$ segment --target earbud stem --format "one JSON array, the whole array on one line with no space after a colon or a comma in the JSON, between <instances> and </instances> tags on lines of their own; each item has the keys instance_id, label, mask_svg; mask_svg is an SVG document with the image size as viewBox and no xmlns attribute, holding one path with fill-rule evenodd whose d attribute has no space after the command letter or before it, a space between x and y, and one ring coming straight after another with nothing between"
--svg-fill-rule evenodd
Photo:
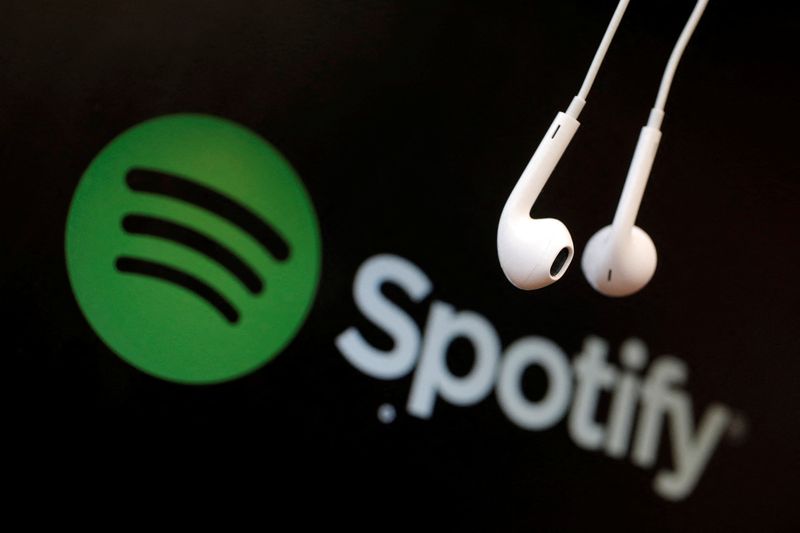
<instances>
[{"instance_id":1,"label":"earbud stem","mask_svg":"<svg viewBox=\"0 0 800 533\"><path fill-rule=\"evenodd\" d=\"M622 239L629 235L634 225L656 155L662 132L657 128L648 125L642 128L613 221L611 237L616 247Z\"/></svg>"},{"instance_id":2,"label":"earbud stem","mask_svg":"<svg viewBox=\"0 0 800 533\"><path fill-rule=\"evenodd\" d=\"M502 216L529 216L532 207L577 130L580 123L563 112L559 112L527 165L507 201Z\"/></svg>"}]
</instances>

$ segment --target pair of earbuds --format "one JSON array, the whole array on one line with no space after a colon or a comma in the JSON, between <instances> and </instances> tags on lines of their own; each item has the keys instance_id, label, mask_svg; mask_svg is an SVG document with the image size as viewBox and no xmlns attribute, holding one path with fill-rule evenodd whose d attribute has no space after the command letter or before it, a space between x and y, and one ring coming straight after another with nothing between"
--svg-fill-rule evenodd
<instances>
[{"instance_id":1,"label":"pair of earbuds","mask_svg":"<svg viewBox=\"0 0 800 533\"><path fill-rule=\"evenodd\" d=\"M592 84L628 4L628 0L621 0L618 5L594 58L580 91L573 99L566 112L559 112L523 172L505 205L498 226L497 247L500 264L508 280L519 289L531 290L548 286L562 277L573 259L574 247L570 232L561 221L553 218L537 219L531 217L531 211L539 195L580 125L577 119L584 105ZM660 129L664 116L664 108L675 71L687 44L709 0L699 0L694 9L673 50L663 76L656 101L646 125L642 128L612 224L601 229L588 241L582 257L582 269L591 286L602 294L618 297L631 295L644 288L654 275L658 254L652 239L635 222L661 137Z\"/></svg>"}]
</instances>

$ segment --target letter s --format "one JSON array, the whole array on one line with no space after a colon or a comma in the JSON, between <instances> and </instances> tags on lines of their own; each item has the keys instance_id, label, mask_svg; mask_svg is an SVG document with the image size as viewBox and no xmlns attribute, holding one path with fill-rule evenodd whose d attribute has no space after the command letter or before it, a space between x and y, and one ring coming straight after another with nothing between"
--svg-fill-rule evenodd
<instances>
[{"instance_id":1,"label":"letter s","mask_svg":"<svg viewBox=\"0 0 800 533\"><path fill-rule=\"evenodd\" d=\"M355 303L364 316L381 328L393 339L394 347L388 351L379 350L370 345L355 327L350 327L336 338L335 344L339 350L350 363L361 371L375 378L387 380L400 378L409 373L413 368L419 353L421 333L418 327L411 317L382 294L380 288L385 283L393 283L405 291L414 302L419 302L429 295L432 289L432 284L428 277L416 266L408 260L392 255L377 255L366 260L359 269L355 277L353 289Z\"/></svg>"}]
</instances>

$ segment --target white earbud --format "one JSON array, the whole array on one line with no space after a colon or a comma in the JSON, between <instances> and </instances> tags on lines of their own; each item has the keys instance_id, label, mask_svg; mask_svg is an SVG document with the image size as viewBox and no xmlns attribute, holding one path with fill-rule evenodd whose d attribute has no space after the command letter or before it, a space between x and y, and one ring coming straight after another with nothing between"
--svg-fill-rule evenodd
<instances>
[{"instance_id":1,"label":"white earbud","mask_svg":"<svg viewBox=\"0 0 800 533\"><path fill-rule=\"evenodd\" d=\"M625 296L635 293L649 282L655 271L657 260L656 249L649 235L634 224L657 150L661 133L657 128L647 126L642 129L625 184L612 225L604 227L593 236L587 244L582 257L582 269L589 283L598 291L609 296Z\"/></svg>"},{"instance_id":2,"label":"white earbud","mask_svg":"<svg viewBox=\"0 0 800 533\"><path fill-rule=\"evenodd\" d=\"M559 112L522 174L507 201L500 218L497 235L497 248L499 261L506 276L512 284L519 288L527 290L542 288L560 279L570 264L574 254L573 241L567 228L561 221L552 218L540 219L531 218L530 212L540 193L580 125L577 119L615 32L630 0L621 0L618 5L597 51L578 95L574 97L566 113Z\"/></svg>"},{"instance_id":3,"label":"white earbud","mask_svg":"<svg viewBox=\"0 0 800 533\"><path fill-rule=\"evenodd\" d=\"M581 262L583 273L593 288L605 295L614 297L627 296L637 292L649 283L655 272L657 261L657 253L654 243L646 232L634 225L655 158L661 136L660 128L664 117L664 108L669 90L679 61L692 34L709 0L699 0L696 5L674 48L664 73L655 106L651 111L648 122L641 132L612 224L601 229L588 241Z\"/></svg>"},{"instance_id":4,"label":"white earbud","mask_svg":"<svg viewBox=\"0 0 800 533\"><path fill-rule=\"evenodd\" d=\"M527 290L536 289L549 285L561 277L571 261L574 253L573 241L567 228L561 221L552 218L536 219L530 217L531 208L578 128L580 122L560 111L526 167L505 205L499 223L497 237L497 249L501 266L506 276L516 287Z\"/></svg>"}]
</instances>

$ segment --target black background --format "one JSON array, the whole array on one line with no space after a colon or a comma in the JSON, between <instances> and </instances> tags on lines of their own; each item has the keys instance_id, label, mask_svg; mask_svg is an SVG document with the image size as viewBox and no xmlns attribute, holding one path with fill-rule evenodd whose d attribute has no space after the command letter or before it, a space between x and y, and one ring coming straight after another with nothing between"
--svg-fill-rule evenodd
<instances>
[{"instance_id":1,"label":"black background","mask_svg":"<svg viewBox=\"0 0 800 533\"><path fill-rule=\"evenodd\" d=\"M23 369L5 374L17 440L29 454L25 468L44 467L27 481L46 482L68 465L76 479L102 469L105 481L96 488L143 476L150 490L187 479L206 496L236 489L235 477L244 478L266 513L274 512L268 492L286 492L303 507L300 519L358 522L367 508L382 514L370 526L379 529L402 520L422 527L434 520L454 529L497 531L618 528L642 530L795 530L798 463L798 268L797 59L797 8L712 0L680 66L667 106L663 139L638 222L651 235L659 251L658 271L647 289L628 299L609 299L592 292L575 262L560 283L532 294L516 290L504 278L496 259L495 232L502 205L547 126L575 94L617 2L278 1L106 2L6 2L0 22L0 172L3 177L2 286L6 360ZM215 114L246 125L276 145L298 170L316 206L323 236L323 270L317 300L302 331L286 351L258 372L234 382L208 387L177 386L142 374L120 360L98 340L80 313L67 281L63 249L64 224L72 192L90 160L115 135L145 119L178 111ZM505 346L523 335L543 335L574 355L590 333L610 340L613 360L621 340L642 337L654 355L674 354L688 363L696 418L715 400L734 408L740 432L722 440L693 494L685 502L665 503L650 489L654 472L575 447L562 423L547 432L523 432L505 418L493 397L466 409L438 402L431 421L416 420L403 412L410 379L383 383L358 372L336 351L332 340L347 327L357 324L377 342L385 341L352 305L352 277L365 259L376 253L394 253L415 262L434 282L433 296L417 306L387 291L422 323L433 298L482 313L495 325ZM583 125L537 203L537 216L556 216L569 226L579 252L595 230L610 222L640 128L646 121L667 57L695 2L687 0L632 1L580 118ZM398 406L398 420L386 426L374 414L382 402ZM450 355L453 366L469 367L469 350L457 342ZM320 502L340 500L336 515L314 516ZM534 375L527 386L542 388Z\"/></svg>"}]
</instances>

